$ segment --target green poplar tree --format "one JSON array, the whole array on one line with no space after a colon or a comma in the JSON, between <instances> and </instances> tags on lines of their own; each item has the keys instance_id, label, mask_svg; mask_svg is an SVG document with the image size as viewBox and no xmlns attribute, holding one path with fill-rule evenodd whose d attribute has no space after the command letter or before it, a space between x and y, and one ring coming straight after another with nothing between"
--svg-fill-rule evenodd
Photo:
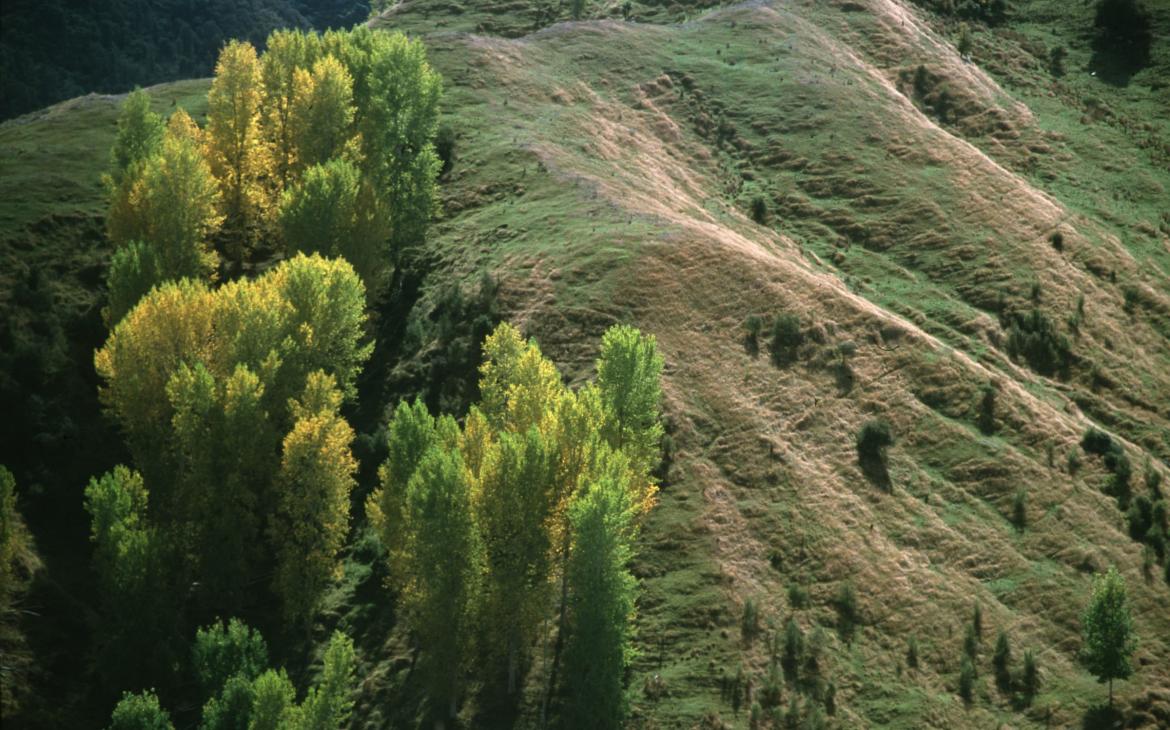
<instances>
[{"instance_id":1,"label":"green poplar tree","mask_svg":"<svg viewBox=\"0 0 1170 730\"><path fill-rule=\"evenodd\" d=\"M442 718L454 716L460 689L460 679L469 651L471 632L470 609L477 596L480 555L479 539L472 513L471 496L465 468L459 451L435 445L426 452L407 486L405 518L406 540L403 565L406 581L404 600L406 612L425 652L424 667L433 712L441 725Z\"/></svg>"},{"instance_id":2,"label":"green poplar tree","mask_svg":"<svg viewBox=\"0 0 1170 730\"><path fill-rule=\"evenodd\" d=\"M1108 682L1110 708L1113 703L1113 680L1129 678L1133 672L1131 657L1137 647L1138 643L1130 610L1125 582L1115 568L1111 566L1106 573L1095 578L1092 591L1092 598L1082 617L1082 630L1083 640L1082 659L1086 666L1097 678L1099 682Z\"/></svg>"},{"instance_id":3,"label":"green poplar tree","mask_svg":"<svg viewBox=\"0 0 1170 730\"><path fill-rule=\"evenodd\" d=\"M565 653L565 680L568 685L568 702L564 717L567 728L622 728L626 710L622 689L624 672L633 652L630 642L637 583L629 571L637 509L631 501L628 485L615 478L604 478L582 491L569 508L574 540L568 568L571 625Z\"/></svg>"}]
</instances>

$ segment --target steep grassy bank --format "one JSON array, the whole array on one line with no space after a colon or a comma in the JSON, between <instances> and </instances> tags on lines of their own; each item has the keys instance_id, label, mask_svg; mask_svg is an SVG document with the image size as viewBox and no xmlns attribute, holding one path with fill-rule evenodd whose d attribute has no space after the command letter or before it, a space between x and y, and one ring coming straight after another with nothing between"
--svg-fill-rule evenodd
<instances>
[{"instance_id":1,"label":"steep grassy bank","mask_svg":"<svg viewBox=\"0 0 1170 730\"><path fill-rule=\"evenodd\" d=\"M1145 493L1143 468L1165 475L1170 444L1170 246L1163 216L1170 177L1162 157L1168 122L1149 71L1116 88L1089 77L1073 16L1049 23L1050 3L1023 3L1007 27L976 28L970 62L955 52L958 28L899 1L864 0L838 3L750 2L713 10L633 4L653 24L610 20L555 24L530 34L537 3L402 3L381 22L422 34L449 87L444 106L456 134L456 161L444 184L444 215L433 236L435 267L412 319L425 321L452 281L473 292L485 270L499 279L501 309L578 381L588 375L598 335L613 321L628 321L657 336L665 357L670 456L660 502L643 537L638 658L628 680L636 727L689 727L712 717L744 727L748 704L735 714L725 689L742 667L758 693L766 682L770 634L792 618L809 635L823 628L822 678L833 683L838 726L1077 726L1105 693L1078 663L1080 613L1092 573L1115 563L1129 581L1141 641L1135 678L1118 686L1119 702L1138 724L1170 719L1170 590L1156 569L1148 581L1101 461L1080 451L1079 438L1093 423L1114 433L1130 457L1134 496ZM99 307L104 259L97 180L112 133L115 100L83 99L1 127L5 272L54 268L65 276L36 286L49 298L5 306L19 318L56 310L70 323ZM393 628L392 597L380 588L374 547L360 540L323 624L339 623L360 636L364 677L358 727L410 722L418 699L406 637ZM1044 683L1031 708L1021 707L992 681L991 648L1000 628L1008 632L1016 658L1034 650ZM781 368L743 345L747 317L796 314L804 341ZM887 485L860 468L854 442L863 422L886 419L893 433ZM967 707L957 693L964 634L977 602L985 623L974 699ZM48 483L39 534L47 535L57 509L73 510L82 481L53 471L18 483ZM1042 33L1070 47L1068 74L1055 82L1027 47ZM1051 358L1019 343L1043 319L1068 343ZM58 366L83 399L90 362L80 343ZM535 718L545 665L531 669L520 724ZM158 104L183 103L203 88L194 82L159 89ZM988 381L997 392L991 428L981 428L980 405ZM838 600L847 585L857 597L853 627L842 621ZM761 610L759 634L740 627L748 598ZM1026 529L1012 525L1013 498L1026 491ZM55 392L45 383L18 381L24 398ZM496 717L473 702L465 711L469 725ZM906 665L911 636L918 642L918 667ZM37 326L11 328L43 343ZM75 526L67 549L85 550ZM52 441L38 463L51 465Z\"/></svg>"}]
</instances>

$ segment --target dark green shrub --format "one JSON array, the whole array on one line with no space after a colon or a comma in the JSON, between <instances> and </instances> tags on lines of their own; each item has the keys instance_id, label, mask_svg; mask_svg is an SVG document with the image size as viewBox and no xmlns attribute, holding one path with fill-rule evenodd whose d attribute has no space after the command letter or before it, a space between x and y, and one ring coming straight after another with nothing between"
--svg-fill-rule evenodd
<instances>
[{"instance_id":1,"label":"dark green shrub","mask_svg":"<svg viewBox=\"0 0 1170 730\"><path fill-rule=\"evenodd\" d=\"M1013 500L1012 521L1015 526L1018 530L1023 531L1027 525L1027 496L1025 490L1018 489Z\"/></svg>"},{"instance_id":2,"label":"dark green shrub","mask_svg":"<svg viewBox=\"0 0 1170 730\"><path fill-rule=\"evenodd\" d=\"M1153 521L1153 506L1149 498L1144 495L1139 495L1131 504L1126 514L1129 535L1132 539L1140 541L1144 539L1150 528Z\"/></svg>"},{"instance_id":3,"label":"dark green shrub","mask_svg":"<svg viewBox=\"0 0 1170 730\"><path fill-rule=\"evenodd\" d=\"M878 419L866 422L859 433L857 440L857 448L859 456L862 460L871 459L880 459L884 458L886 448L894 443L890 427L887 421Z\"/></svg>"},{"instance_id":4,"label":"dark green shrub","mask_svg":"<svg viewBox=\"0 0 1170 730\"><path fill-rule=\"evenodd\" d=\"M1012 680L1010 671L1011 657L1010 641L1006 633L1001 630L998 635L992 661L997 685L1001 691L1008 692L1011 688Z\"/></svg>"},{"instance_id":5,"label":"dark green shrub","mask_svg":"<svg viewBox=\"0 0 1170 730\"><path fill-rule=\"evenodd\" d=\"M847 643L851 641L856 627L860 622L860 614L855 590L852 583L847 582L841 586L836 597L835 604L838 616L838 630L842 637Z\"/></svg>"},{"instance_id":6,"label":"dark green shrub","mask_svg":"<svg viewBox=\"0 0 1170 730\"><path fill-rule=\"evenodd\" d=\"M436 135L434 145L436 154L441 162L440 175L446 175L452 168L455 160L456 138L456 134L454 129L451 125L444 123L439 128Z\"/></svg>"},{"instance_id":7,"label":"dark green shrub","mask_svg":"<svg viewBox=\"0 0 1170 730\"><path fill-rule=\"evenodd\" d=\"M785 675L790 683L795 683L797 679L798 669L804 653L804 635L794 618L790 618L785 627L784 644L782 663Z\"/></svg>"},{"instance_id":8,"label":"dark green shrub","mask_svg":"<svg viewBox=\"0 0 1170 730\"><path fill-rule=\"evenodd\" d=\"M1086 432L1083 437L1080 445L1085 452L1098 455L1103 455L1116 448L1115 442L1110 435L1091 426Z\"/></svg>"},{"instance_id":9,"label":"dark green shrub","mask_svg":"<svg viewBox=\"0 0 1170 730\"><path fill-rule=\"evenodd\" d=\"M750 205L750 211L752 220L758 224L766 224L768 216L768 206L766 198L762 194L758 194L752 198Z\"/></svg>"},{"instance_id":10,"label":"dark green shrub","mask_svg":"<svg viewBox=\"0 0 1170 730\"><path fill-rule=\"evenodd\" d=\"M917 640L915 636L911 636L908 641L906 657L906 663L909 668L917 669L919 665L919 652Z\"/></svg>"},{"instance_id":11,"label":"dark green shrub","mask_svg":"<svg viewBox=\"0 0 1170 730\"><path fill-rule=\"evenodd\" d=\"M808 591L796 582L789 584L787 594L790 607L794 609L803 609L808 607L810 601Z\"/></svg>"},{"instance_id":12,"label":"dark green shrub","mask_svg":"<svg viewBox=\"0 0 1170 730\"><path fill-rule=\"evenodd\" d=\"M964 656L974 659L978 657L979 640L973 626L968 626L964 637L963 648Z\"/></svg>"},{"instance_id":13,"label":"dark green shrub","mask_svg":"<svg viewBox=\"0 0 1170 730\"><path fill-rule=\"evenodd\" d=\"M741 623L741 629L743 637L749 641L757 635L760 629L759 612L758 606L752 597L745 600Z\"/></svg>"},{"instance_id":14,"label":"dark green shrub","mask_svg":"<svg viewBox=\"0 0 1170 730\"><path fill-rule=\"evenodd\" d=\"M972 628L977 639L981 641L983 637L983 628L981 604L976 602L973 609L972 618Z\"/></svg>"},{"instance_id":15,"label":"dark green shrub","mask_svg":"<svg viewBox=\"0 0 1170 730\"><path fill-rule=\"evenodd\" d=\"M1063 46L1058 46L1051 49L1049 56L1049 69L1052 76L1061 77L1065 74L1065 67L1064 63L1067 56L1067 49ZM1056 248L1061 251L1061 246ZM1055 236L1060 234L1053 234Z\"/></svg>"},{"instance_id":16,"label":"dark green shrub","mask_svg":"<svg viewBox=\"0 0 1170 730\"><path fill-rule=\"evenodd\" d=\"M769 666L769 670L760 694L760 701L764 708L771 708L779 706L782 700L782 696L784 676L778 663L773 661Z\"/></svg>"},{"instance_id":17,"label":"dark green shrub","mask_svg":"<svg viewBox=\"0 0 1170 730\"><path fill-rule=\"evenodd\" d=\"M987 436L995 432L995 421L998 390L993 382L987 382L982 386L978 420L978 424L981 431Z\"/></svg>"},{"instance_id":18,"label":"dark green shrub","mask_svg":"<svg viewBox=\"0 0 1170 730\"><path fill-rule=\"evenodd\" d=\"M1021 680L1021 688L1026 704L1031 704L1032 700L1039 690L1040 682L1038 668L1034 654L1031 650L1026 650L1024 654L1023 669Z\"/></svg>"},{"instance_id":19,"label":"dark green shrub","mask_svg":"<svg viewBox=\"0 0 1170 730\"><path fill-rule=\"evenodd\" d=\"M825 711L829 716L834 716L836 712L836 701L835 703L836 687L835 682L829 681L826 687L824 697Z\"/></svg>"},{"instance_id":20,"label":"dark green shrub","mask_svg":"<svg viewBox=\"0 0 1170 730\"><path fill-rule=\"evenodd\" d=\"M1062 377L1066 377L1073 358L1068 338L1058 332L1045 314L1038 309L1032 309L1028 314L1016 312L1005 315L1003 323L1007 331L1006 349L1013 359L1022 358L1033 369L1044 376L1058 374Z\"/></svg>"},{"instance_id":21,"label":"dark green shrub","mask_svg":"<svg viewBox=\"0 0 1170 730\"><path fill-rule=\"evenodd\" d=\"M753 314L746 319L744 324L745 334L745 349L753 356L757 355L759 351L759 336L762 332L763 322L762 318L757 315Z\"/></svg>"},{"instance_id":22,"label":"dark green shrub","mask_svg":"<svg viewBox=\"0 0 1170 730\"><path fill-rule=\"evenodd\" d=\"M887 464L886 448L894 443L890 427L886 420L876 419L865 423L858 435L857 445L859 464L864 474L879 487L888 491L891 487Z\"/></svg>"},{"instance_id":23,"label":"dark green shrub","mask_svg":"<svg viewBox=\"0 0 1170 730\"><path fill-rule=\"evenodd\" d=\"M958 53L963 56L970 56L973 49L973 37L969 27L965 25L962 28L957 46Z\"/></svg>"},{"instance_id":24,"label":"dark green shrub","mask_svg":"<svg viewBox=\"0 0 1170 730\"><path fill-rule=\"evenodd\" d=\"M799 318L795 314L785 313L776 316L772 324L770 344L770 349L774 363L778 365L784 365L796 359L797 351L804 340L801 330Z\"/></svg>"},{"instance_id":25,"label":"dark green shrub","mask_svg":"<svg viewBox=\"0 0 1170 730\"><path fill-rule=\"evenodd\" d=\"M959 695L965 703L970 704L973 699L975 678L976 679L975 667L970 657L965 655L961 662L959 682Z\"/></svg>"}]
</instances>

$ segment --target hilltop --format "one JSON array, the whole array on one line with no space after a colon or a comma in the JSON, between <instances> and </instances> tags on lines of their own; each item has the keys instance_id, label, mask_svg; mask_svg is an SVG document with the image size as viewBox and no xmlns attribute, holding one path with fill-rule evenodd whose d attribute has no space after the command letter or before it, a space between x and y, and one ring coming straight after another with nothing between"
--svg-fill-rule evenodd
<instances>
[{"instance_id":1,"label":"hilltop","mask_svg":"<svg viewBox=\"0 0 1170 730\"><path fill-rule=\"evenodd\" d=\"M969 54L959 55L960 24L902 0L594 5L594 17L575 23L543 2L403 0L372 22L421 36L447 87L443 107L455 140L454 164L442 179L443 213L429 241L430 270L406 319L382 324L396 339L390 362L362 387L375 401L358 425L369 433L404 382L435 389L420 372L437 343L408 337L447 313L453 281L471 295L485 272L498 281L498 306L576 382L589 377L599 336L613 322L627 322L655 335L664 358L668 448L661 494L642 536L636 658L628 682L635 727L691 727L714 719L745 727L747 710L733 711L724 691L741 668L758 689L765 682L769 637L792 617L807 634L824 627L823 676L834 682L837 726L968 727L1078 725L1104 695L1078 661L1080 618L1093 574L1115 564L1128 581L1141 642L1134 679L1118 684L1119 705L1133 727L1170 723L1170 589L1158 564L1144 577L1142 544L1131 537L1105 464L1079 447L1090 426L1109 432L1133 464L1132 496L1147 495L1146 473L1170 477L1170 116L1167 110L1170 13L1152 4L1155 42L1148 65L1121 80L1093 75L1104 61L1091 45L1092 9L1045 0L1020 0L999 26L972 22ZM85 478L118 459L117 435L98 416L91 354L105 336L98 313L109 250L102 236L100 184L119 99L90 95L0 125L0 207L4 367L5 455L29 493L30 519L54 581L38 595L72 606L84 592L76 567L86 548L79 494ZM358 541L328 618L361 633L363 686L356 727L410 719L414 703L403 636L381 617L379 588ZM991 681L991 638L1002 628L1017 654L1036 652L1044 685L1031 707L1019 707ZM802 341L780 365L745 343L745 321L785 313L798 317ZM975 699L968 707L956 694L963 635L978 603L984 634ZM891 425L888 480L859 467L855 439L873 418ZM158 109L182 105L198 118L205 80L152 88ZM534 720L543 676L538 663L518 725ZM58 666L45 663L45 686L78 702L79 687L55 682ZM843 624L838 603L849 586L857 597L852 629ZM740 627L748 601L761 612L759 636ZM1013 498L1025 491L1027 528L1012 524ZM1052 74L1051 48L1067 47L1063 76ZM979 419L988 383L995 393L992 423ZM77 462L62 470L51 454L73 448ZM910 637L918 642L918 667L906 665Z\"/></svg>"}]
</instances>

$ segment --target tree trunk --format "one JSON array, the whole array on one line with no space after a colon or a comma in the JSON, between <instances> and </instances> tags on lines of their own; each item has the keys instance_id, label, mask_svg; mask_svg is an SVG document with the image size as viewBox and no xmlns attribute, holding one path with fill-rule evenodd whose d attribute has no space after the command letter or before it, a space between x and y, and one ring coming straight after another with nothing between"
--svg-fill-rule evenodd
<instances>
[{"instance_id":1,"label":"tree trunk","mask_svg":"<svg viewBox=\"0 0 1170 730\"><path fill-rule=\"evenodd\" d=\"M1109 706L1111 710L1113 707L1113 679L1114 678L1110 677L1109 682Z\"/></svg>"},{"instance_id":2,"label":"tree trunk","mask_svg":"<svg viewBox=\"0 0 1170 730\"><path fill-rule=\"evenodd\" d=\"M571 540L570 531L566 528L562 546L562 572L561 595L556 639L554 645L553 659L545 695L541 710L540 727L546 727L547 711L556 683L559 666L559 660L563 647L565 631L567 604L567 561Z\"/></svg>"}]
</instances>

